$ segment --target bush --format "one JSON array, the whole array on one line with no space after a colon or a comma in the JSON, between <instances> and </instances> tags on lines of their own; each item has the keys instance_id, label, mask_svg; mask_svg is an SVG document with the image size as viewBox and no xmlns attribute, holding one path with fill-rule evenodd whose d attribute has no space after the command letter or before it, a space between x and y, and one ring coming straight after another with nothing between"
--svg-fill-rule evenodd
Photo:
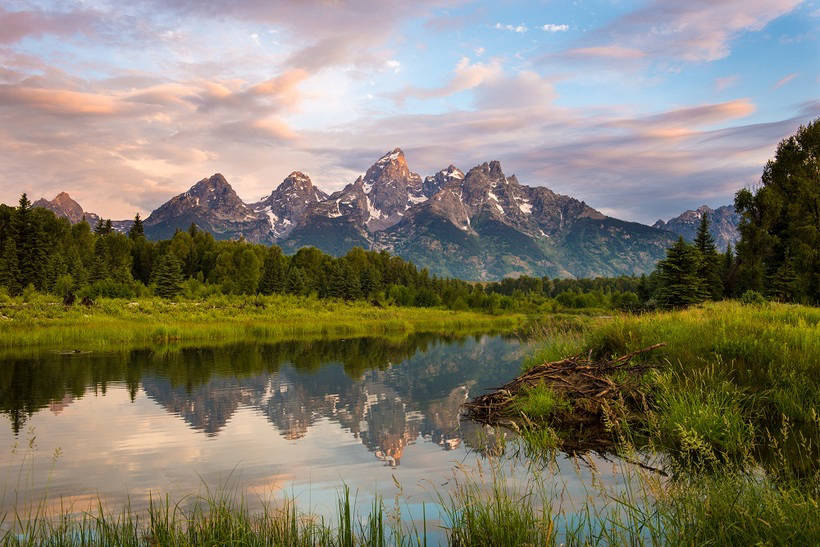
<instances>
[{"instance_id":1,"label":"bush","mask_svg":"<svg viewBox=\"0 0 820 547\"><path fill-rule=\"evenodd\" d=\"M761 305L767 302L766 298L758 292L753 290L746 290L741 297L742 304L747 305Z\"/></svg>"},{"instance_id":2,"label":"bush","mask_svg":"<svg viewBox=\"0 0 820 547\"><path fill-rule=\"evenodd\" d=\"M74 286L74 282L73 277L69 274L65 274L58 277L55 283L54 289L54 293L62 298L64 298L73 290Z\"/></svg>"},{"instance_id":3,"label":"bush","mask_svg":"<svg viewBox=\"0 0 820 547\"><path fill-rule=\"evenodd\" d=\"M109 298L133 298L137 295L134 284L117 282L110 279L106 279L94 282L90 285L85 287L79 292L78 296L87 296L93 299L102 297Z\"/></svg>"}]
</instances>

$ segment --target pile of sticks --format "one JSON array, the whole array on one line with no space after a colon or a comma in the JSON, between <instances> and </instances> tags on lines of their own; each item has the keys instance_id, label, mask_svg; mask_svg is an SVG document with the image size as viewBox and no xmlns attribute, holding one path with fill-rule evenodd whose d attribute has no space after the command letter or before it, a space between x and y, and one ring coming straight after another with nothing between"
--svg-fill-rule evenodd
<instances>
[{"instance_id":1,"label":"pile of sticks","mask_svg":"<svg viewBox=\"0 0 820 547\"><path fill-rule=\"evenodd\" d=\"M549 388L557 395L570 401L572 407L552 417L549 425L558 428L584 428L601 429L607 420L630 419L632 414L646 408L646 391L641 379L644 372L659 365L650 363L631 363L635 356L662 347L666 343L659 343L610 360L593 361L590 355L579 354L559 361L545 363L534 367L503 386L463 404L466 417L483 424L507 426L517 430L522 426L530 426L534 423L516 407L516 399L528 390L539 385Z\"/></svg>"}]
</instances>

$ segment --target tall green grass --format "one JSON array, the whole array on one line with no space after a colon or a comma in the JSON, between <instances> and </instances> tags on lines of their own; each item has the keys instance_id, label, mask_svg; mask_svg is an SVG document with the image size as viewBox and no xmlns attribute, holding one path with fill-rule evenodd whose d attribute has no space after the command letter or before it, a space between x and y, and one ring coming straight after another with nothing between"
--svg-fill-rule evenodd
<instances>
[{"instance_id":1,"label":"tall green grass","mask_svg":"<svg viewBox=\"0 0 820 547\"><path fill-rule=\"evenodd\" d=\"M763 463L786 450L799 473L816 474L820 468L820 411L820 308L784 304L744 305L738 302L716 302L678 311L649 313L640 315L624 314L584 322L577 328L550 333L542 348L524 364L525 368L568 355L591 351L598 359L620 355L660 342L666 342L667 346L637 357L659 365L659 372L649 374L644 380L653 387L646 427L652 447L692 462L735 463L742 465ZM776 452L772 445L784 419L794 431L787 450L781 442Z\"/></svg>"},{"instance_id":2,"label":"tall green grass","mask_svg":"<svg viewBox=\"0 0 820 547\"><path fill-rule=\"evenodd\" d=\"M445 310L434 308L377 307L361 302L348 302L282 295L258 297L214 296L202 301L170 301L157 298L147 298L131 301L119 299L101 299L92 307L77 305L66 307L51 297L38 295L29 302L19 298L0 303L0 348L50 347L104 350L138 344L192 341L262 340L313 335L332 337L356 335L376 335L417 332L437 332L448 333L494 329L512 329L524 324L525 316L514 314L496 316L474 312Z\"/></svg>"},{"instance_id":3,"label":"tall green grass","mask_svg":"<svg viewBox=\"0 0 820 547\"><path fill-rule=\"evenodd\" d=\"M534 471L527 482L519 485L495 463L489 472L466 472L450 490L437 492L441 522L406 522L389 517L383 501L377 497L371 506L360 511L348 488L341 489L335 517L328 520L300 510L292 499L254 511L237 492L211 493L203 497L173 501L168 497L152 500L145 512L135 512L128 506L110 512L100 503L89 511L78 512L68 508L53 516L38 511L10 514L0 521L0 543L11 546L56 545L116 545L139 546L162 545L292 545L296 546L427 545L428 541L445 539L449 545L499 546L536 545L816 545L820 539L817 494L791 484L775 484L763 478L737 472L719 475L701 475L673 481L623 468L626 479L622 486L605 485L593 476L582 499L567 497L562 480L549 472Z\"/></svg>"}]
</instances>

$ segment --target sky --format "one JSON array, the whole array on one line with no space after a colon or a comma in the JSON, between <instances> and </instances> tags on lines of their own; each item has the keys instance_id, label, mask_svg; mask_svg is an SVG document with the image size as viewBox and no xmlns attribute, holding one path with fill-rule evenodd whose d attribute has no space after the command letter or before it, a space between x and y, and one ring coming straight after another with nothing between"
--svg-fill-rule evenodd
<instances>
[{"instance_id":1,"label":"sky","mask_svg":"<svg viewBox=\"0 0 820 547\"><path fill-rule=\"evenodd\" d=\"M424 177L452 164L464 170L495 159L522 183L571 195L616 218L647 223L705 204L714 207L730 203L737 189L754 186L780 140L820 114L820 1L778 0L604 0L600 1L338 0L131 0L0 0L0 201L13 204L25 190L32 200L66 191L87 210L116 219L147 213L203 178L220 171L247 203L270 193L291 171L301 170L328 193L351 182L385 152L401 146L411 169Z\"/></svg>"}]
</instances>

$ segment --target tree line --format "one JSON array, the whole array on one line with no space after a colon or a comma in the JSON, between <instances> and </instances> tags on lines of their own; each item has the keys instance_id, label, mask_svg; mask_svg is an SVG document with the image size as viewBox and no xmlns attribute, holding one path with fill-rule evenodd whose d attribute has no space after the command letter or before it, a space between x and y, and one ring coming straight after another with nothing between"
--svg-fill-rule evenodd
<instances>
[{"instance_id":1,"label":"tree line","mask_svg":"<svg viewBox=\"0 0 820 547\"><path fill-rule=\"evenodd\" d=\"M820 118L778 144L775 157L766 164L759 189L738 191L734 204L742 217L738 246L719 253L709 232L709 216L703 215L695 241L689 244L680 237L650 275L587 279L555 279L523 276L486 284L438 277L384 251L367 251L356 247L338 259L313 248L304 248L288 257L277 247L239 241L219 241L194 225L164 241L148 241L139 214L127 234L115 231L110 220L98 220L94 228L84 221L74 225L43 208L33 208L25 193L16 208L0 204L0 287L13 296L32 290L65 296L70 295L132 298L140 296L203 298L216 294L292 294L351 300L370 300L373 304L483 310L493 312L506 309L533 310L551 307L643 309L680 307L710 299L745 297L820 304Z\"/></svg>"},{"instance_id":2,"label":"tree line","mask_svg":"<svg viewBox=\"0 0 820 547\"><path fill-rule=\"evenodd\" d=\"M311 247L301 249L292 256L285 255L279 247L253 244L243 240L221 241L192 224L188 230L176 232L169 240L151 241L145 237L142 221L137 214L128 233L117 232L109 221L99 220L93 229L85 220L74 225L44 208L33 208L27 196L23 193L16 208L0 204L0 285L10 295L18 295L28 290L55 294L97 297L128 298L154 295L166 298L204 298L216 294L262 295L277 294L305 295L346 300L368 300L375 304L424 307L445 306L454 309L480 309L492 312L513 307L512 297L487 292L480 284L431 276L429 272L384 251L379 252L353 248L343 257L333 257Z\"/></svg>"}]
</instances>

